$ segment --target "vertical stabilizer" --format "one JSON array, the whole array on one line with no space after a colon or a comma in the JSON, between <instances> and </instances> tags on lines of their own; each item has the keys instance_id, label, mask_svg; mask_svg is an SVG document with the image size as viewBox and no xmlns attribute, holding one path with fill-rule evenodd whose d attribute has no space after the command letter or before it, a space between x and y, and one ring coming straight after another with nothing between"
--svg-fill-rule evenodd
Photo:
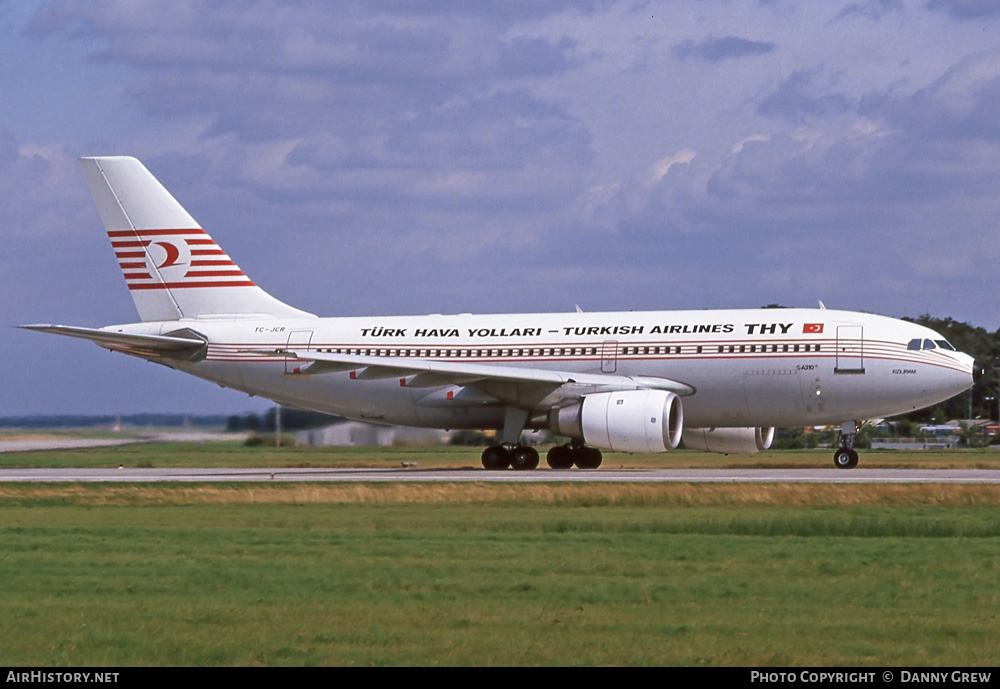
<instances>
[{"instance_id":1,"label":"vertical stabilizer","mask_svg":"<svg viewBox=\"0 0 1000 689\"><path fill-rule=\"evenodd\" d=\"M226 317L308 317L312 315L294 308L274 298L256 286L145 167L133 157L96 157L80 159L83 171L142 322L211 316Z\"/></svg>"}]
</instances>

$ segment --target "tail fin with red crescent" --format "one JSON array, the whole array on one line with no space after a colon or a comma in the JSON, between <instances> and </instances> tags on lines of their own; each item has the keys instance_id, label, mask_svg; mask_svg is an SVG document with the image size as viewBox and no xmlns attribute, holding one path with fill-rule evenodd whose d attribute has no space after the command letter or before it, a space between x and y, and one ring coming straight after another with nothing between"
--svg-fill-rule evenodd
<instances>
[{"instance_id":1,"label":"tail fin with red crescent","mask_svg":"<svg viewBox=\"0 0 1000 689\"><path fill-rule=\"evenodd\" d=\"M201 317L308 317L313 316L276 299L254 284L227 254L137 159L130 157L94 157L80 159L83 171L131 294L142 321L163 321Z\"/></svg>"}]
</instances>

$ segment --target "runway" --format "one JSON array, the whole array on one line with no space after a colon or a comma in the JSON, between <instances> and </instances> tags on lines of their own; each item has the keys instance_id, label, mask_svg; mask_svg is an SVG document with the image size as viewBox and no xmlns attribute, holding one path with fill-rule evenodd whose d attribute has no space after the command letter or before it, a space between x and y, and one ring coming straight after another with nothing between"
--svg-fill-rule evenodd
<instances>
[{"instance_id":1,"label":"runway","mask_svg":"<svg viewBox=\"0 0 1000 689\"><path fill-rule=\"evenodd\" d=\"M137 436L130 436L114 438L82 438L71 435L63 436L43 434L38 437L30 436L26 437L0 438L0 453L17 452L26 452L104 447L115 447L125 445L158 442L195 442L218 441L238 441L246 439L247 433L233 433L203 432L186 430L177 432L158 432Z\"/></svg>"},{"instance_id":2,"label":"runway","mask_svg":"<svg viewBox=\"0 0 1000 689\"><path fill-rule=\"evenodd\" d=\"M86 482L90 483L207 482L415 482L560 483L589 482L639 483L756 483L955 484L1000 484L1000 470L866 469L638 469L581 471L577 470L557 471L544 469L524 472L476 469L360 468L325 469L321 468L263 468L231 469L185 468L56 469L40 468L0 469L0 482Z\"/></svg>"}]
</instances>

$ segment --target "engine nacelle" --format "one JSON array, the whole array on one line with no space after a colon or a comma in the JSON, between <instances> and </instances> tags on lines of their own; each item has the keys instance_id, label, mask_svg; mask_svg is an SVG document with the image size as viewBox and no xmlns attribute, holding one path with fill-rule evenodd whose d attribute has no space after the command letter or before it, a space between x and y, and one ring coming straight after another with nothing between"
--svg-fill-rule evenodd
<instances>
[{"instance_id":1,"label":"engine nacelle","mask_svg":"<svg viewBox=\"0 0 1000 689\"><path fill-rule=\"evenodd\" d=\"M775 429L771 427L763 428L759 427L753 428L690 428L685 430L684 435L685 447L717 453L728 454L749 454L769 449L773 440Z\"/></svg>"},{"instance_id":2,"label":"engine nacelle","mask_svg":"<svg viewBox=\"0 0 1000 689\"><path fill-rule=\"evenodd\" d=\"M659 390L631 390L587 395L582 402L554 410L549 414L549 428L557 434L582 439L588 445L602 449L626 452L664 452L676 448L680 442L683 424L683 412L680 398L675 393Z\"/></svg>"}]
</instances>

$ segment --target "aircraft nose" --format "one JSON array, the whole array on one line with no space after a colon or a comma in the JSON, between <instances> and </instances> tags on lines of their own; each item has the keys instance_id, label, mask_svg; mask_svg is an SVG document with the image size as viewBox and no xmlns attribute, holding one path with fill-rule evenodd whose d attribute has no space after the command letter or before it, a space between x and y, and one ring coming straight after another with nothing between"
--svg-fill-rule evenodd
<instances>
[{"instance_id":1,"label":"aircraft nose","mask_svg":"<svg viewBox=\"0 0 1000 689\"><path fill-rule=\"evenodd\" d=\"M972 371L973 382L977 383L981 380L985 373L985 369L977 360L973 360Z\"/></svg>"}]
</instances>

